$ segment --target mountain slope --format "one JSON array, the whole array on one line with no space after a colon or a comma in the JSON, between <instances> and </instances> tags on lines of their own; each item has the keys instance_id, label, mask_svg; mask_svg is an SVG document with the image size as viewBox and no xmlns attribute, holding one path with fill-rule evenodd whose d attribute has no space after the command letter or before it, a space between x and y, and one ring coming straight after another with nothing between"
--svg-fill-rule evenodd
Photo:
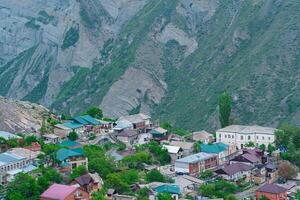
<instances>
[{"instance_id":1,"label":"mountain slope","mask_svg":"<svg viewBox=\"0 0 300 200\"><path fill-rule=\"evenodd\" d=\"M300 90L299 85L300 71L300 2L293 0L223 0L90 0L48 1L42 0L24 1L21 6L14 0L1 0L1 20L0 35L5 41L0 43L5 51L0 51L0 95L42 103L56 111L74 114L80 112L91 104L101 106L107 116L116 117L128 113L144 112L150 113L155 117L189 129L210 128L218 127L217 112L217 98L222 91L229 90L233 96L235 121L241 123L255 123L275 126L282 121L289 121L297 124L300 120Z\"/></svg>"}]
</instances>

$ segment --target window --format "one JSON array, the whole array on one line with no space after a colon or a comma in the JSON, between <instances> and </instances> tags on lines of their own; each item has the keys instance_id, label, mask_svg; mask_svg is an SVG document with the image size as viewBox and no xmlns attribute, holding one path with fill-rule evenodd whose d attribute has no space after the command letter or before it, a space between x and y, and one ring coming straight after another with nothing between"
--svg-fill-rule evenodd
<instances>
[{"instance_id":1,"label":"window","mask_svg":"<svg viewBox=\"0 0 300 200\"><path fill-rule=\"evenodd\" d=\"M232 135L232 138L234 138L234 135Z\"/></svg>"},{"instance_id":2,"label":"window","mask_svg":"<svg viewBox=\"0 0 300 200\"><path fill-rule=\"evenodd\" d=\"M268 137L269 140L272 140L270 139L272 138Z\"/></svg>"},{"instance_id":3,"label":"window","mask_svg":"<svg viewBox=\"0 0 300 200\"><path fill-rule=\"evenodd\" d=\"M248 140L251 140L251 136L248 136Z\"/></svg>"},{"instance_id":4,"label":"window","mask_svg":"<svg viewBox=\"0 0 300 200\"><path fill-rule=\"evenodd\" d=\"M256 139L259 139L258 135L257 137L256 135Z\"/></svg>"},{"instance_id":5,"label":"window","mask_svg":"<svg viewBox=\"0 0 300 200\"><path fill-rule=\"evenodd\" d=\"M262 140L264 140L264 136L262 136Z\"/></svg>"},{"instance_id":6,"label":"window","mask_svg":"<svg viewBox=\"0 0 300 200\"><path fill-rule=\"evenodd\" d=\"M243 140L243 136L241 136L241 140Z\"/></svg>"},{"instance_id":7,"label":"window","mask_svg":"<svg viewBox=\"0 0 300 200\"><path fill-rule=\"evenodd\" d=\"M227 138L227 135L225 135L225 138Z\"/></svg>"},{"instance_id":8,"label":"window","mask_svg":"<svg viewBox=\"0 0 300 200\"><path fill-rule=\"evenodd\" d=\"M221 138L221 134L219 134L219 138Z\"/></svg>"},{"instance_id":9,"label":"window","mask_svg":"<svg viewBox=\"0 0 300 200\"><path fill-rule=\"evenodd\" d=\"M228 138L231 138L231 135L228 135Z\"/></svg>"}]
</instances>

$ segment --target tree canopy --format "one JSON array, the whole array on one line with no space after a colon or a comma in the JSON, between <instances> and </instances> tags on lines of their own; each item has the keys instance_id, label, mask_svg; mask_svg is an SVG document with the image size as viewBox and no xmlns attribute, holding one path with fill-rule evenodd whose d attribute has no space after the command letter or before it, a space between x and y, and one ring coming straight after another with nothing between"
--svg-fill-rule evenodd
<instances>
[{"instance_id":1,"label":"tree canopy","mask_svg":"<svg viewBox=\"0 0 300 200\"><path fill-rule=\"evenodd\" d=\"M230 123L231 108L232 100L230 94L226 91L222 93L219 99L219 118L221 125L222 128L228 126Z\"/></svg>"}]
</instances>

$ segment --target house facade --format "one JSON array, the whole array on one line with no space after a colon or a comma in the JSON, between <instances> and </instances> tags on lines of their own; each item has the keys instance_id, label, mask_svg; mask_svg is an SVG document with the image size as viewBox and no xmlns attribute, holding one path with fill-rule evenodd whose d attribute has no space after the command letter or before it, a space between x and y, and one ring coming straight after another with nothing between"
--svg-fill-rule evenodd
<instances>
[{"instance_id":1,"label":"house facade","mask_svg":"<svg viewBox=\"0 0 300 200\"><path fill-rule=\"evenodd\" d=\"M81 176L75 179L72 183L74 185L78 184L80 187L80 189L90 194L90 195L94 192L98 191L102 188L103 182L103 181L97 173L88 173L86 174Z\"/></svg>"},{"instance_id":2,"label":"house facade","mask_svg":"<svg viewBox=\"0 0 300 200\"><path fill-rule=\"evenodd\" d=\"M138 135L139 135L137 131L136 130L132 130L126 129L124 130L123 130L119 133L116 134L116 138L120 141L124 143L125 145L130 147L131 146L135 144L136 142L137 144L138 139Z\"/></svg>"},{"instance_id":3,"label":"house facade","mask_svg":"<svg viewBox=\"0 0 300 200\"><path fill-rule=\"evenodd\" d=\"M224 128L220 129L216 131L216 141L218 142L222 142L229 145L231 144L235 145L238 149L243 149L248 142L253 142L257 147L263 144L268 147L268 144L273 144L275 140L275 133L276 129L274 128L258 126L257 125L251 126L235 125L231 125Z\"/></svg>"},{"instance_id":4,"label":"house facade","mask_svg":"<svg viewBox=\"0 0 300 200\"><path fill-rule=\"evenodd\" d=\"M218 156L215 154L210 154L202 152L195 154L179 159L175 161L175 171L176 173L189 174L197 174L202 171L216 167L217 165Z\"/></svg>"},{"instance_id":5,"label":"house facade","mask_svg":"<svg viewBox=\"0 0 300 200\"><path fill-rule=\"evenodd\" d=\"M287 189L276 184L268 184L268 183L260 187L255 191L255 195L257 199L263 198L261 197L264 196L268 199L271 200L287 200L288 198L287 193Z\"/></svg>"},{"instance_id":6,"label":"house facade","mask_svg":"<svg viewBox=\"0 0 300 200\"><path fill-rule=\"evenodd\" d=\"M214 142L214 138L213 134L206 132L208 131L203 130L201 131L193 132L192 135L192 140L196 142L200 141L205 144Z\"/></svg>"},{"instance_id":7,"label":"house facade","mask_svg":"<svg viewBox=\"0 0 300 200\"><path fill-rule=\"evenodd\" d=\"M229 145L219 142L220 143L206 144L200 144L200 148L201 152L216 154L218 155L218 164L223 164L226 160L226 159L229 154Z\"/></svg>"},{"instance_id":8,"label":"house facade","mask_svg":"<svg viewBox=\"0 0 300 200\"><path fill-rule=\"evenodd\" d=\"M171 158L171 162L173 163L178 159L182 158L183 156L183 149L181 147L168 145L163 145L163 148L167 149L168 152Z\"/></svg>"},{"instance_id":9,"label":"house facade","mask_svg":"<svg viewBox=\"0 0 300 200\"><path fill-rule=\"evenodd\" d=\"M115 128L114 126L114 129L116 129L116 127L123 128L136 130L139 132L146 132L147 130L152 128L152 126L151 117L142 113L139 113L139 114L124 116L120 117L116 123L117 124ZM123 126L118 125L120 124L123 124ZM126 124L126 128L125 126Z\"/></svg>"},{"instance_id":10,"label":"house facade","mask_svg":"<svg viewBox=\"0 0 300 200\"><path fill-rule=\"evenodd\" d=\"M170 144L171 146L175 146L180 147L183 151L183 156L187 156L193 154L194 150L194 143L190 142L180 141L171 141Z\"/></svg>"},{"instance_id":11,"label":"house facade","mask_svg":"<svg viewBox=\"0 0 300 200\"><path fill-rule=\"evenodd\" d=\"M11 152L0 153L0 185L3 184L5 184L14 178L15 175L21 172L23 172L25 173L33 170L35 167L30 164L31 162L31 160L27 158L16 154Z\"/></svg>"},{"instance_id":12,"label":"house facade","mask_svg":"<svg viewBox=\"0 0 300 200\"><path fill-rule=\"evenodd\" d=\"M75 186L71 186L59 184L53 184L45 191L41 194L40 199L41 200L89 200L90 198L88 193Z\"/></svg>"},{"instance_id":13,"label":"house facade","mask_svg":"<svg viewBox=\"0 0 300 200\"><path fill-rule=\"evenodd\" d=\"M249 181L251 178L251 171L253 168L252 166L242 163L235 163L231 164L222 166L220 169L215 170L216 175L217 174L224 179L230 181L237 181L242 179L247 180Z\"/></svg>"}]
</instances>

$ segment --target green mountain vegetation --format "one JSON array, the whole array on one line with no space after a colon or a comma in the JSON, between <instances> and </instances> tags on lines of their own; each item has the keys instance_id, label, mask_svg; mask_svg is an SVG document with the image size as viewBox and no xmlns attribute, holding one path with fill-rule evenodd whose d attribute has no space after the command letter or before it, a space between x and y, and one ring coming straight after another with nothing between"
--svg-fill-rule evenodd
<instances>
[{"instance_id":1,"label":"green mountain vegetation","mask_svg":"<svg viewBox=\"0 0 300 200\"><path fill-rule=\"evenodd\" d=\"M232 95L232 117L231 122L245 124L256 124L276 126L283 122L288 122L299 125L300 113L300 11L300 2L293 0L251 0L247 1L237 0L146 0L137 12L126 20L117 30L117 34L111 37L101 35L107 26L111 26L110 31L115 30L114 24L121 24L112 9L106 7L105 1L97 0L78 1L79 5L77 27L66 28L59 44L50 48L59 51L47 62L43 62L44 68L43 72L34 88L28 90L25 95L16 97L45 104L55 111L70 114L79 113L92 105L103 107L104 114L114 118L123 113L150 112L154 118L170 122L176 127L181 127L193 130L204 128L212 129L220 126L218 118L218 98L226 90ZM0 65L1 95L12 97L13 82L18 72L26 63L28 58L34 60L30 54L35 49L30 49ZM62 54L60 48L67 49L72 45L76 51L85 40L95 44L99 51L93 59L91 66L84 66L73 62L63 65L58 65L58 55ZM68 73L68 77L57 85L53 94L47 95L56 79L49 75L60 67ZM47 24L54 24L57 19L54 13L36 10ZM32 29L45 24L37 24L37 20L30 20L26 24ZM75 56L65 55L66 59L76 59L80 53ZM149 85L138 84L138 80Z\"/></svg>"}]
</instances>

